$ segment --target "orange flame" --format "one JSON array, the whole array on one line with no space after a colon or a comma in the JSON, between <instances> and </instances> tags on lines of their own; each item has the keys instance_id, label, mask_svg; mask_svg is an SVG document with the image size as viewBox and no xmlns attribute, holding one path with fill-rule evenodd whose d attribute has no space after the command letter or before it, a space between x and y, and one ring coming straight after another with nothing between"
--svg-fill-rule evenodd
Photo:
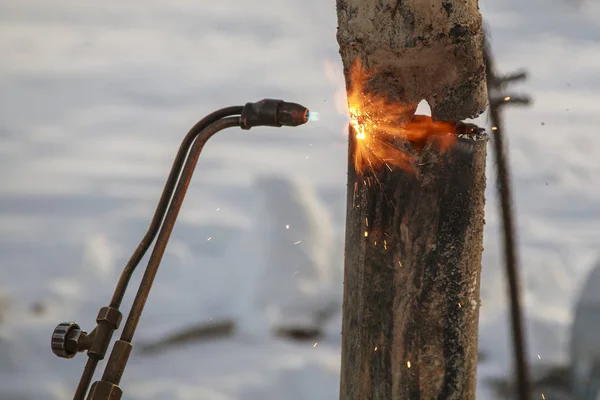
<instances>
[{"instance_id":1,"label":"orange flame","mask_svg":"<svg viewBox=\"0 0 600 400\"><path fill-rule=\"evenodd\" d=\"M361 62L358 58L350 70L350 83L347 93L348 112L351 120L350 124L356 134L356 145L354 157L355 170L360 175L367 168L374 172L378 168L385 166L391 170L393 166L411 171L416 157L402 143L411 145L413 149L422 149L430 139L434 138L441 151L447 150L456 140L456 123L447 121L433 121L431 117L422 115L411 115L416 107L389 103L386 98L369 93L365 90L370 74L363 67ZM402 121L412 117L411 121L402 125Z\"/></svg>"}]
</instances>

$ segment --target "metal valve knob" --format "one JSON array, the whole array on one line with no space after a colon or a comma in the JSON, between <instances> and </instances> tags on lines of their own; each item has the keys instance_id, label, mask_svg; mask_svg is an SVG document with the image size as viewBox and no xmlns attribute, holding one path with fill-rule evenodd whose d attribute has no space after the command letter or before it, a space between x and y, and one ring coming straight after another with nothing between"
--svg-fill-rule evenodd
<instances>
[{"instance_id":1,"label":"metal valve knob","mask_svg":"<svg viewBox=\"0 0 600 400\"><path fill-rule=\"evenodd\" d=\"M53 331L51 343L51 348L54 354L62 358L72 358L80 351L82 351L89 347L90 338L85 331L82 331L79 325L74 322L66 322L58 325Z\"/></svg>"}]
</instances>

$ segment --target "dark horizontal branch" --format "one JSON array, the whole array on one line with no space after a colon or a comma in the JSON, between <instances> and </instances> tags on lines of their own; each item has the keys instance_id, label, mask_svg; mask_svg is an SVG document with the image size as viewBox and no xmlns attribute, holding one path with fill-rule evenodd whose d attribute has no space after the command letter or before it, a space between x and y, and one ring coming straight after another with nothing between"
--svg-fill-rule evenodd
<instances>
[{"instance_id":1,"label":"dark horizontal branch","mask_svg":"<svg viewBox=\"0 0 600 400\"><path fill-rule=\"evenodd\" d=\"M235 333L236 324L233 321L228 320L212 323L201 323L197 325L185 328L181 330L171 334L164 338L151 343L143 344L139 345L140 351L144 353L153 353L166 350L172 347L197 342L229 337Z\"/></svg>"},{"instance_id":2,"label":"dark horizontal branch","mask_svg":"<svg viewBox=\"0 0 600 400\"><path fill-rule=\"evenodd\" d=\"M526 106L531 104L533 102L529 96L519 95L507 95L501 98L490 98L490 107L503 107L507 105L521 105Z\"/></svg>"},{"instance_id":3,"label":"dark horizontal branch","mask_svg":"<svg viewBox=\"0 0 600 400\"><path fill-rule=\"evenodd\" d=\"M526 80L528 76L528 72L524 71L520 71L507 75L498 77L494 76L487 79L491 79L489 83L492 87L501 88L505 88L508 84Z\"/></svg>"}]
</instances>

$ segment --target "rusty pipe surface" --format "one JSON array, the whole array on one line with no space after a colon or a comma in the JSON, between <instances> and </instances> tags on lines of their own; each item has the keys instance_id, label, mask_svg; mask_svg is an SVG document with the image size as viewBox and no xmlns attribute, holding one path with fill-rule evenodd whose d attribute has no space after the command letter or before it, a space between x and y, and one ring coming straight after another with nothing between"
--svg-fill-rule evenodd
<instances>
[{"instance_id":1,"label":"rusty pipe surface","mask_svg":"<svg viewBox=\"0 0 600 400\"><path fill-rule=\"evenodd\" d=\"M504 259L510 310L512 340L513 344L515 394L517 400L527 400L531 398L531 378L527 356L527 341L521 289L521 279L518 255L518 247L516 223L514 214L508 155L503 128L501 113L504 106L510 104L528 105L532 100L526 96L505 96L503 90L508 83L525 79L527 73L521 72L503 77L496 75L494 60L492 56L490 43L486 40L484 48L484 59L486 66L488 93L492 94L496 92L496 99L490 97L489 119L494 129L492 146L496 164L497 188L500 201L500 210L503 234Z\"/></svg>"}]
</instances>

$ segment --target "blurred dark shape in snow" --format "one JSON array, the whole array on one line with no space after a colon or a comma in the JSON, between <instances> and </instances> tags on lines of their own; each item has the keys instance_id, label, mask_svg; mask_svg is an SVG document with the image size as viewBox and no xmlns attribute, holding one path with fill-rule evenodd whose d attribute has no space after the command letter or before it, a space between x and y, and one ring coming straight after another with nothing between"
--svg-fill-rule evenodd
<instances>
[{"instance_id":1,"label":"blurred dark shape in snow","mask_svg":"<svg viewBox=\"0 0 600 400\"><path fill-rule=\"evenodd\" d=\"M315 192L311 184L296 179L275 175L265 175L258 178L256 182L257 188L261 195L260 210L257 216L257 230L266 230L267 241L262 249L264 262L257 285L255 302L258 308L265 312L272 330L320 330L330 317L341 309L342 283L343 269L340 261L334 256L337 245L331 216L326 206Z\"/></svg>"},{"instance_id":2,"label":"blurred dark shape in snow","mask_svg":"<svg viewBox=\"0 0 600 400\"><path fill-rule=\"evenodd\" d=\"M10 306L9 298L4 293L0 292L0 324L2 324L6 319Z\"/></svg>"},{"instance_id":3,"label":"blurred dark shape in snow","mask_svg":"<svg viewBox=\"0 0 600 400\"><path fill-rule=\"evenodd\" d=\"M595 400L600 399L600 261L590 273L580 293L580 297L576 305L574 319L571 332L571 373L574 400Z\"/></svg>"}]
</instances>

